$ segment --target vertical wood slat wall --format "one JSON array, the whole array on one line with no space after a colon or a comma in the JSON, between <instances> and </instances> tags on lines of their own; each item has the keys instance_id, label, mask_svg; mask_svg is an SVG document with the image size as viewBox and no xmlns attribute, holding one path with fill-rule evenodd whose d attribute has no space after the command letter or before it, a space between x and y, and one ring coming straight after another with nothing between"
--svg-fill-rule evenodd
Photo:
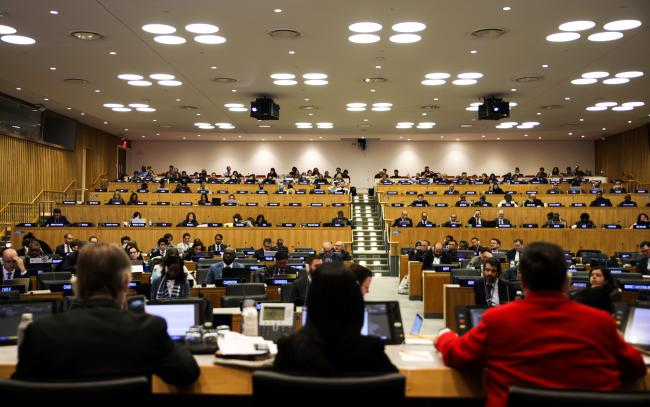
<instances>
[{"instance_id":1,"label":"vertical wood slat wall","mask_svg":"<svg viewBox=\"0 0 650 407\"><path fill-rule=\"evenodd\" d=\"M75 151L73 152L21 139L0 134L0 207L9 201L31 201L42 189L55 190L62 190L73 180L77 181L75 188L81 188L83 151L85 147L91 149L93 178L103 173L108 173L111 179L115 178L117 153L118 137L88 126L78 123L75 144Z\"/></svg>"},{"instance_id":2,"label":"vertical wood slat wall","mask_svg":"<svg viewBox=\"0 0 650 407\"><path fill-rule=\"evenodd\" d=\"M624 174L631 175L642 183L650 183L650 148L649 131L650 125L644 125L644 126L634 129L609 137L603 141L596 141L595 146L595 163L597 175L602 170L607 176L618 178L625 180Z\"/></svg>"}]
</instances>

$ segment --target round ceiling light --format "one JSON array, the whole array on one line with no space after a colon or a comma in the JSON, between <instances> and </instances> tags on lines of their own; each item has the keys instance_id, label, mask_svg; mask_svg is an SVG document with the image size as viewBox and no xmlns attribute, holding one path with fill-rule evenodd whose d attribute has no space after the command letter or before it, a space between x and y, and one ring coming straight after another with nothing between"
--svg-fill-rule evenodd
<instances>
[{"instance_id":1,"label":"round ceiling light","mask_svg":"<svg viewBox=\"0 0 650 407\"><path fill-rule=\"evenodd\" d=\"M413 43L417 42L421 40L421 36L416 34L395 34L397 35L392 35L389 39L391 42L396 43L404 44Z\"/></svg>"},{"instance_id":2,"label":"round ceiling light","mask_svg":"<svg viewBox=\"0 0 650 407\"><path fill-rule=\"evenodd\" d=\"M321 73L306 73L308 74L304 74L303 77L305 79L317 80L322 79L327 79L328 75Z\"/></svg>"},{"instance_id":3,"label":"round ceiling light","mask_svg":"<svg viewBox=\"0 0 650 407\"><path fill-rule=\"evenodd\" d=\"M636 28L642 25L641 21L632 19L630 20L619 20L610 22L604 25L603 29L610 31L622 31Z\"/></svg>"},{"instance_id":4,"label":"round ceiling light","mask_svg":"<svg viewBox=\"0 0 650 407\"><path fill-rule=\"evenodd\" d=\"M367 109L364 107L347 107L346 109L347 111L356 112L364 111Z\"/></svg>"},{"instance_id":5,"label":"round ceiling light","mask_svg":"<svg viewBox=\"0 0 650 407\"><path fill-rule=\"evenodd\" d=\"M170 74L153 74L149 75L149 78L156 80L174 80L175 78L175 76Z\"/></svg>"},{"instance_id":6,"label":"round ceiling light","mask_svg":"<svg viewBox=\"0 0 650 407\"><path fill-rule=\"evenodd\" d=\"M612 107L612 110L615 111L628 111L633 110L633 107L631 106L615 106L617 107Z\"/></svg>"},{"instance_id":7,"label":"round ceiling light","mask_svg":"<svg viewBox=\"0 0 650 407\"><path fill-rule=\"evenodd\" d=\"M143 80L132 80L127 82L129 83L127 84L134 86L138 86L143 87L150 86L153 84L149 81Z\"/></svg>"},{"instance_id":8,"label":"round ceiling light","mask_svg":"<svg viewBox=\"0 0 650 407\"><path fill-rule=\"evenodd\" d=\"M186 39L182 37L178 36L168 35L160 35L155 37L154 38L154 42L155 41L162 44L169 45L177 45L182 44L186 42Z\"/></svg>"},{"instance_id":9,"label":"round ceiling light","mask_svg":"<svg viewBox=\"0 0 650 407\"><path fill-rule=\"evenodd\" d=\"M372 106L375 107L380 107L378 108L387 107L392 107L392 103L386 102L380 102L376 103L373 103Z\"/></svg>"},{"instance_id":10,"label":"round ceiling light","mask_svg":"<svg viewBox=\"0 0 650 407\"><path fill-rule=\"evenodd\" d=\"M634 78L639 77L644 75L644 73L640 71L629 71L625 72L621 72L616 74L615 77L620 78Z\"/></svg>"},{"instance_id":11,"label":"round ceiling light","mask_svg":"<svg viewBox=\"0 0 650 407\"><path fill-rule=\"evenodd\" d=\"M622 103L622 106L637 107L644 106L645 104L644 102L640 101L632 101L630 102L626 102Z\"/></svg>"},{"instance_id":12,"label":"round ceiling light","mask_svg":"<svg viewBox=\"0 0 650 407\"><path fill-rule=\"evenodd\" d=\"M303 82L307 85L314 86L323 86L328 84L328 82L327 80L317 79L310 79L312 80L307 80Z\"/></svg>"},{"instance_id":13,"label":"round ceiling light","mask_svg":"<svg viewBox=\"0 0 650 407\"><path fill-rule=\"evenodd\" d=\"M134 74L120 74L117 76L119 79L126 80L141 80L144 78L140 75Z\"/></svg>"},{"instance_id":14,"label":"round ceiling light","mask_svg":"<svg viewBox=\"0 0 650 407\"><path fill-rule=\"evenodd\" d=\"M382 112L389 111L392 109L389 107L372 107L371 110L373 111Z\"/></svg>"},{"instance_id":15,"label":"round ceiling light","mask_svg":"<svg viewBox=\"0 0 650 407\"><path fill-rule=\"evenodd\" d=\"M87 41L91 41L100 40L104 38L104 35L101 34L96 32L86 31L74 31L69 34L74 38L80 40Z\"/></svg>"},{"instance_id":16,"label":"round ceiling light","mask_svg":"<svg viewBox=\"0 0 650 407\"><path fill-rule=\"evenodd\" d=\"M585 85L592 84L597 82L597 80L592 78L582 78L578 79L575 79L571 81L572 84L577 85Z\"/></svg>"},{"instance_id":17,"label":"round ceiling light","mask_svg":"<svg viewBox=\"0 0 650 407\"><path fill-rule=\"evenodd\" d=\"M194 37L194 40L199 43L212 45L217 44L221 44L226 42L226 38L216 35L199 35Z\"/></svg>"},{"instance_id":18,"label":"round ceiling light","mask_svg":"<svg viewBox=\"0 0 650 407\"><path fill-rule=\"evenodd\" d=\"M155 112L156 110L155 108L147 107L140 107L136 108L136 110L142 112Z\"/></svg>"},{"instance_id":19,"label":"round ceiling light","mask_svg":"<svg viewBox=\"0 0 650 407\"><path fill-rule=\"evenodd\" d=\"M426 25L422 23L416 22L403 22L401 23L397 23L392 26L393 31L404 33L413 33L422 31L426 29Z\"/></svg>"},{"instance_id":20,"label":"round ceiling light","mask_svg":"<svg viewBox=\"0 0 650 407\"><path fill-rule=\"evenodd\" d=\"M585 109L588 111L602 111L607 110L607 107L603 106L590 106Z\"/></svg>"},{"instance_id":21,"label":"round ceiling light","mask_svg":"<svg viewBox=\"0 0 650 407\"><path fill-rule=\"evenodd\" d=\"M349 30L354 32L361 33L370 33L379 31L382 29L382 25L378 23L372 22L360 22L358 23L354 23L348 26Z\"/></svg>"},{"instance_id":22,"label":"round ceiling light","mask_svg":"<svg viewBox=\"0 0 650 407\"><path fill-rule=\"evenodd\" d=\"M596 25L593 21L583 20L577 21L571 21L560 25L559 28L562 31L566 31L571 32L587 30L592 28Z\"/></svg>"},{"instance_id":23,"label":"round ceiling light","mask_svg":"<svg viewBox=\"0 0 650 407\"><path fill-rule=\"evenodd\" d=\"M630 81L630 79L626 78L610 78L603 80L604 85L605 84L612 85L622 84L626 83Z\"/></svg>"},{"instance_id":24,"label":"round ceiling light","mask_svg":"<svg viewBox=\"0 0 650 407\"><path fill-rule=\"evenodd\" d=\"M426 80L422 80L421 83L422 85L431 86L437 86L442 85L446 83L446 81L441 79L424 79Z\"/></svg>"},{"instance_id":25,"label":"round ceiling light","mask_svg":"<svg viewBox=\"0 0 650 407\"><path fill-rule=\"evenodd\" d=\"M136 103L132 103L128 105L128 106L132 108L145 108L150 106L148 104Z\"/></svg>"},{"instance_id":26,"label":"round ceiling light","mask_svg":"<svg viewBox=\"0 0 650 407\"><path fill-rule=\"evenodd\" d=\"M290 79L294 79L295 77L295 75L294 74L286 73L274 73L276 74L272 74L269 76L273 79L279 79L283 80Z\"/></svg>"},{"instance_id":27,"label":"round ceiling light","mask_svg":"<svg viewBox=\"0 0 650 407\"><path fill-rule=\"evenodd\" d=\"M19 35L3 35L0 39L1 40L7 43L13 44L16 45L31 45L35 43L36 42L33 38Z\"/></svg>"},{"instance_id":28,"label":"round ceiling light","mask_svg":"<svg viewBox=\"0 0 650 407\"><path fill-rule=\"evenodd\" d=\"M595 42L602 42L613 41L619 39L623 37L623 33L614 31L609 31L605 32L601 32L592 34L588 36L588 40Z\"/></svg>"},{"instance_id":29,"label":"round ceiling light","mask_svg":"<svg viewBox=\"0 0 650 407\"><path fill-rule=\"evenodd\" d=\"M129 112L133 110L131 108L123 107L115 107L111 109L116 112Z\"/></svg>"},{"instance_id":30,"label":"round ceiling light","mask_svg":"<svg viewBox=\"0 0 650 407\"><path fill-rule=\"evenodd\" d=\"M281 86L287 86L296 85L297 83L297 81L289 79L283 79L279 80L276 80L272 82L275 84Z\"/></svg>"},{"instance_id":31,"label":"round ceiling light","mask_svg":"<svg viewBox=\"0 0 650 407\"><path fill-rule=\"evenodd\" d=\"M120 108L125 106L123 104L115 103L106 103L102 105L107 108Z\"/></svg>"},{"instance_id":32,"label":"round ceiling light","mask_svg":"<svg viewBox=\"0 0 650 407\"><path fill-rule=\"evenodd\" d=\"M619 104L616 102L599 102L595 104L595 106L600 107L611 107L616 106Z\"/></svg>"},{"instance_id":33,"label":"round ceiling light","mask_svg":"<svg viewBox=\"0 0 650 407\"><path fill-rule=\"evenodd\" d=\"M176 28L172 26L163 24L148 24L143 26L142 25L142 29L147 32L154 34L171 34L175 32L176 32Z\"/></svg>"},{"instance_id":34,"label":"round ceiling light","mask_svg":"<svg viewBox=\"0 0 650 407\"><path fill-rule=\"evenodd\" d=\"M243 107L233 107L228 109L230 110L228 111L237 112L247 112L248 110L247 108Z\"/></svg>"},{"instance_id":35,"label":"round ceiling light","mask_svg":"<svg viewBox=\"0 0 650 407\"><path fill-rule=\"evenodd\" d=\"M189 24L185 26L185 30L196 34L213 34L219 31L219 29L216 25L201 23L192 23L194 24Z\"/></svg>"},{"instance_id":36,"label":"round ceiling light","mask_svg":"<svg viewBox=\"0 0 650 407\"><path fill-rule=\"evenodd\" d=\"M448 73L438 72L436 73L429 73L425 75L425 78L430 79L446 79L450 77L451 75Z\"/></svg>"},{"instance_id":37,"label":"round ceiling light","mask_svg":"<svg viewBox=\"0 0 650 407\"><path fill-rule=\"evenodd\" d=\"M609 76L609 73L604 71L595 71L593 72L589 72L582 74L582 78L596 79L603 78Z\"/></svg>"},{"instance_id":38,"label":"round ceiling light","mask_svg":"<svg viewBox=\"0 0 650 407\"><path fill-rule=\"evenodd\" d=\"M223 105L225 106L223 107L230 108L241 108L245 106L244 104L236 103L228 103Z\"/></svg>"},{"instance_id":39,"label":"round ceiling light","mask_svg":"<svg viewBox=\"0 0 650 407\"><path fill-rule=\"evenodd\" d=\"M470 72L466 73L462 73L457 75L458 78L463 79L478 79L483 77L483 75L482 73L474 72Z\"/></svg>"},{"instance_id":40,"label":"round ceiling light","mask_svg":"<svg viewBox=\"0 0 650 407\"><path fill-rule=\"evenodd\" d=\"M465 110L470 111L478 111L478 106L468 106L470 107L466 107Z\"/></svg>"},{"instance_id":41,"label":"round ceiling light","mask_svg":"<svg viewBox=\"0 0 650 407\"><path fill-rule=\"evenodd\" d=\"M181 81L173 80L161 80L157 82L157 83L162 86L170 86L174 87L183 85Z\"/></svg>"},{"instance_id":42,"label":"round ceiling light","mask_svg":"<svg viewBox=\"0 0 650 407\"><path fill-rule=\"evenodd\" d=\"M345 106L352 108L364 108L368 105L366 103L356 102L352 102L354 103L349 103Z\"/></svg>"},{"instance_id":43,"label":"round ceiling light","mask_svg":"<svg viewBox=\"0 0 650 407\"><path fill-rule=\"evenodd\" d=\"M564 32L560 33L557 33L551 34L546 37L546 40L550 42L567 42L576 40L580 38L580 34L579 33L571 32Z\"/></svg>"},{"instance_id":44,"label":"round ceiling light","mask_svg":"<svg viewBox=\"0 0 650 407\"><path fill-rule=\"evenodd\" d=\"M14 34L18 31L12 27L5 25L0 25L0 35L3 35Z\"/></svg>"},{"instance_id":45,"label":"round ceiling light","mask_svg":"<svg viewBox=\"0 0 650 407\"><path fill-rule=\"evenodd\" d=\"M474 79L458 79L451 82L455 85L464 86L476 84L478 82Z\"/></svg>"},{"instance_id":46,"label":"round ceiling light","mask_svg":"<svg viewBox=\"0 0 650 407\"><path fill-rule=\"evenodd\" d=\"M371 34L357 34L350 36L348 39L350 42L362 44L366 44L378 42L381 38L377 35Z\"/></svg>"}]
</instances>

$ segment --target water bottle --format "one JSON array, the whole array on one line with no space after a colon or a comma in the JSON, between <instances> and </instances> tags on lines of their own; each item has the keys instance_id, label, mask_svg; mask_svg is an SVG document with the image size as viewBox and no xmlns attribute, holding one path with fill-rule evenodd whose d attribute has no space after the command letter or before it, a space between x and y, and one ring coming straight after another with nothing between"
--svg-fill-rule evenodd
<instances>
[{"instance_id":1,"label":"water bottle","mask_svg":"<svg viewBox=\"0 0 650 407\"><path fill-rule=\"evenodd\" d=\"M244 303L242 314L243 327L243 334L247 336L258 336L258 312L256 306L256 302L250 299L246 299Z\"/></svg>"},{"instance_id":2,"label":"water bottle","mask_svg":"<svg viewBox=\"0 0 650 407\"><path fill-rule=\"evenodd\" d=\"M143 264L143 272L145 273L149 273L150 271L150 265L148 261L145 261Z\"/></svg>"},{"instance_id":3,"label":"water bottle","mask_svg":"<svg viewBox=\"0 0 650 407\"><path fill-rule=\"evenodd\" d=\"M29 324L33 323L33 314L31 313L23 313L21 317L21 320L17 328L17 344L19 347L24 338L25 332Z\"/></svg>"}]
</instances>

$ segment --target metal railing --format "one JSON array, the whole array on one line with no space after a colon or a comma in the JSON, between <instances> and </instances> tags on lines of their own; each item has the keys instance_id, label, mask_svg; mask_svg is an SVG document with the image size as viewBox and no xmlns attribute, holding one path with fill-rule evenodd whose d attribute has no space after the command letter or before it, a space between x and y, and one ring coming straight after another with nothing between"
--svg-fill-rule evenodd
<instances>
[{"instance_id":1,"label":"metal railing","mask_svg":"<svg viewBox=\"0 0 650 407\"><path fill-rule=\"evenodd\" d=\"M41 207L41 204L59 202L65 200L69 195L72 188L77 182L73 180L63 191L41 190L33 200L29 202L9 202L0 209L0 225L12 226L18 223L30 223L37 222L41 215L45 213L46 206ZM50 213L53 206L50 206Z\"/></svg>"}]
</instances>

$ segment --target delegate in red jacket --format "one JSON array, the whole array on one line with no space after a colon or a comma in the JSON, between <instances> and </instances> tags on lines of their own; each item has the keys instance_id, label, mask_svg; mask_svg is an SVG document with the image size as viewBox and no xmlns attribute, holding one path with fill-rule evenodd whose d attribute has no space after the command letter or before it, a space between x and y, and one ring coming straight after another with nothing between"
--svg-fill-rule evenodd
<instances>
[{"instance_id":1,"label":"delegate in red jacket","mask_svg":"<svg viewBox=\"0 0 650 407\"><path fill-rule=\"evenodd\" d=\"M485 385L488 407L506 406L508 389L514 385L548 388L566 388L608 391L619 389L622 379L641 377L647 372L641 354L619 336L613 318L605 312L569 300L560 291L530 291L524 300L513 302L493 308L485 312L480 323L466 334L460 337L453 332L445 332L437 339L436 348L441 352L445 365L460 369L485 369Z\"/></svg>"}]
</instances>

